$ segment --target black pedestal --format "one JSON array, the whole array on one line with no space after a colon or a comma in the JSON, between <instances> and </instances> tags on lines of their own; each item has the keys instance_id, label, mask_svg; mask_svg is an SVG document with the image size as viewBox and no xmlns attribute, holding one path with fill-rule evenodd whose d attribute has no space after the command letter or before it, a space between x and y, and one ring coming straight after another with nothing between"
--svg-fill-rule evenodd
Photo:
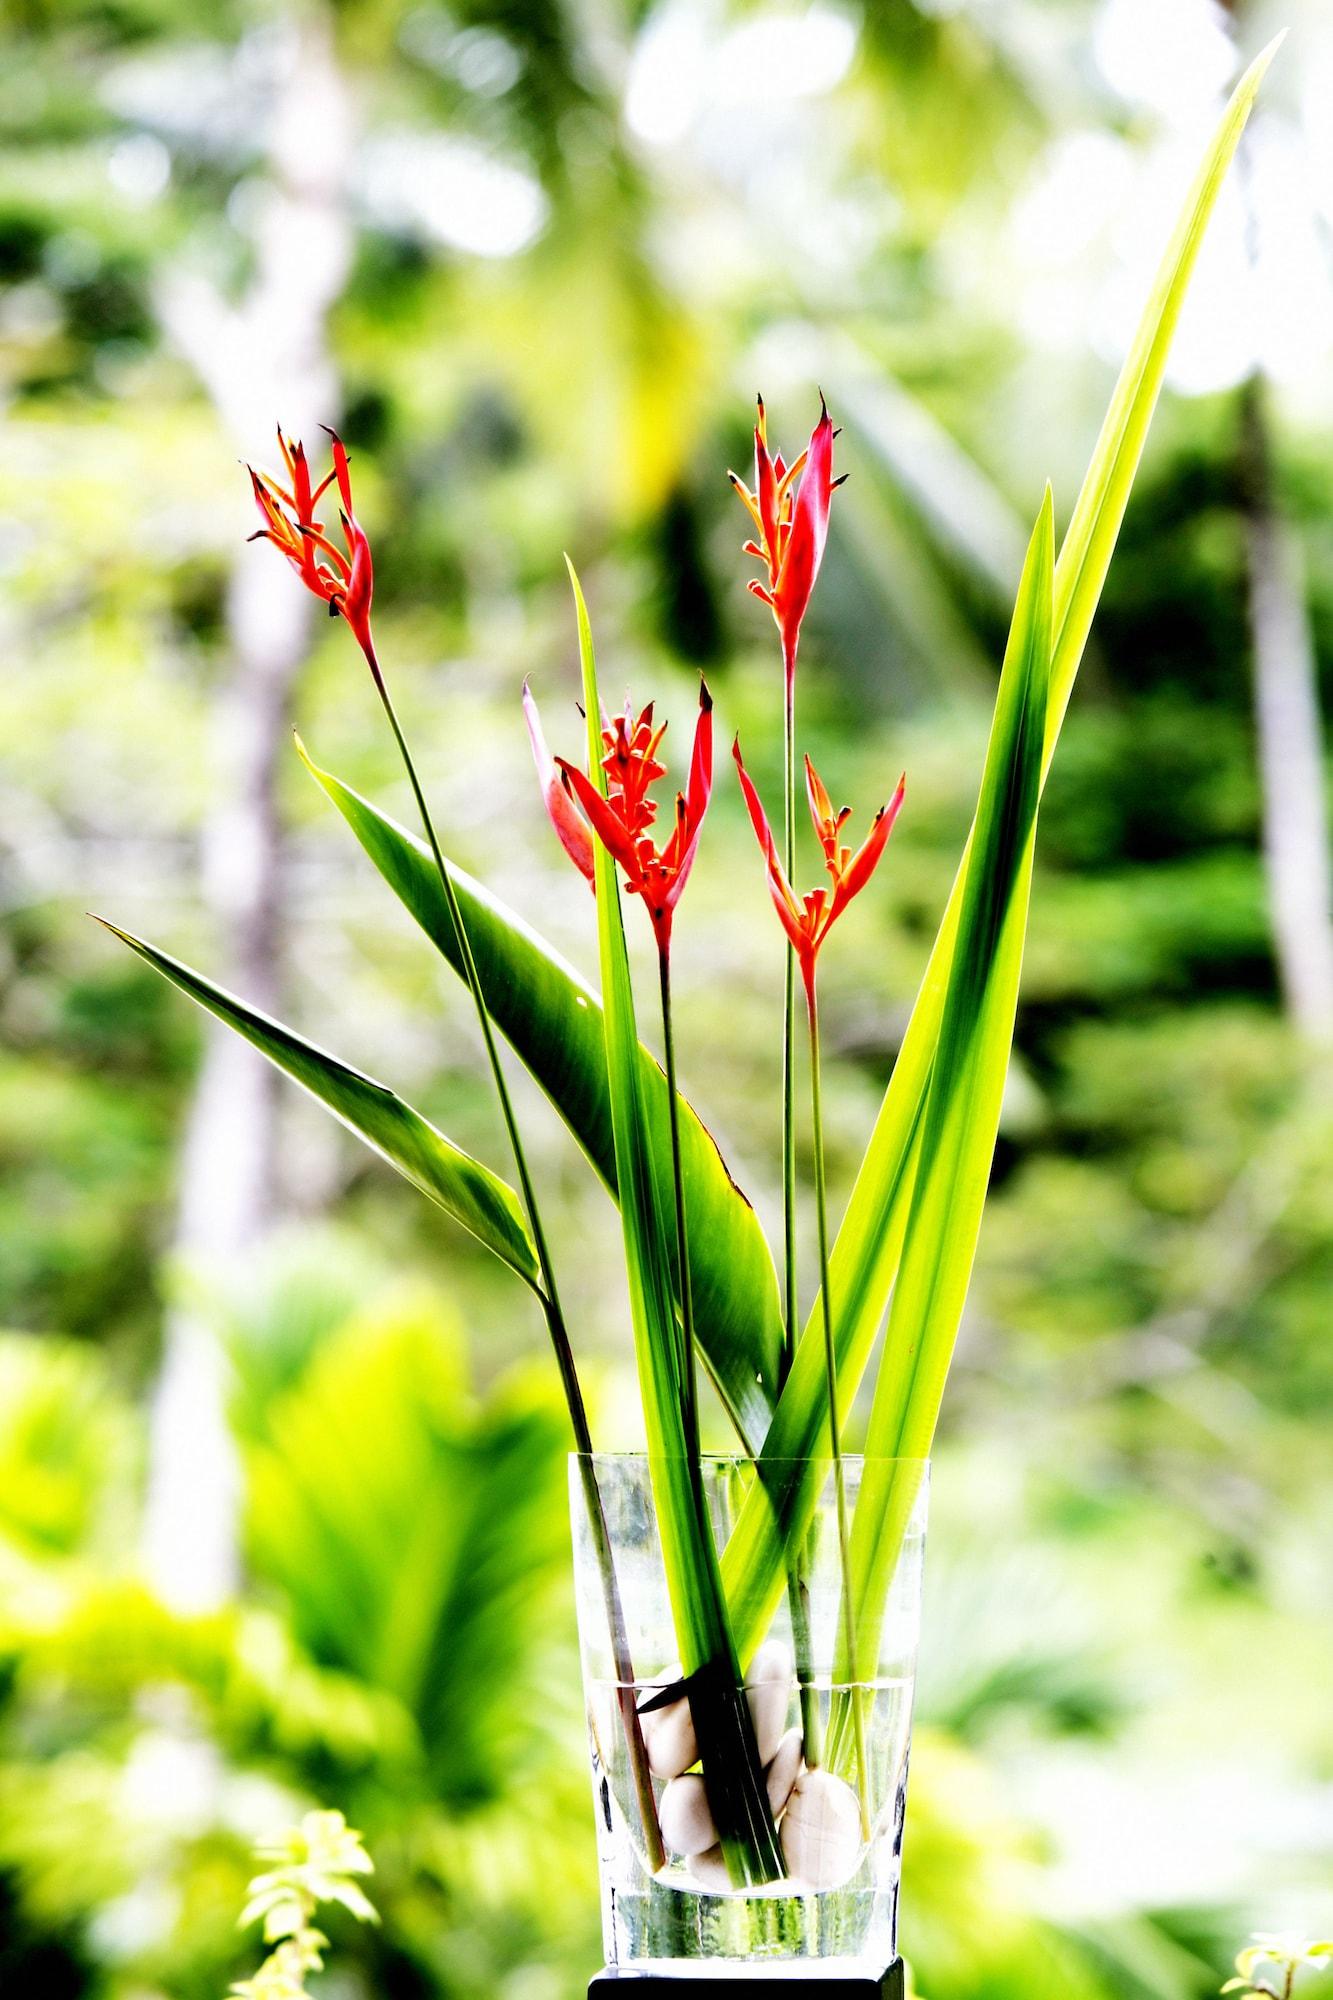
<instances>
[{"instance_id":1,"label":"black pedestal","mask_svg":"<svg viewBox=\"0 0 1333 2000\"><path fill-rule=\"evenodd\" d=\"M758 1964L713 1971L704 1960L688 1971L666 1972L605 1968L589 1984L588 2000L904 2000L903 1965L897 1960L882 1973L819 1972L818 1961L803 1961L799 1970L786 1970L779 1964Z\"/></svg>"}]
</instances>

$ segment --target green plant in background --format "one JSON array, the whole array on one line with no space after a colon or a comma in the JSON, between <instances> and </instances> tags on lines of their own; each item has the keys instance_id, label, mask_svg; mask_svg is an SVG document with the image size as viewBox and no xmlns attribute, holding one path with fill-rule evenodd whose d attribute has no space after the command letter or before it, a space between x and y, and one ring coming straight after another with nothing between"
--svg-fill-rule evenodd
<instances>
[{"instance_id":1,"label":"green plant in background","mask_svg":"<svg viewBox=\"0 0 1333 2000\"><path fill-rule=\"evenodd\" d=\"M1240 1950L1235 1958L1236 1974L1219 1989L1224 1993L1236 1992L1252 2000L1264 1995L1266 2000L1290 2000L1302 1973L1322 1971L1333 1959L1333 1940L1312 1940L1297 1935L1255 1932L1250 1944Z\"/></svg>"},{"instance_id":2,"label":"green plant in background","mask_svg":"<svg viewBox=\"0 0 1333 2000\"><path fill-rule=\"evenodd\" d=\"M741 1684L810 1528L819 1453L840 1450L836 1411L853 1401L885 1308L889 1324L865 1441L873 1461L847 1540L842 1678L856 1680L875 1641L915 1481L902 1467L928 1456L970 1279L1014 1029L1039 800L1114 546L1201 237L1272 50L1246 72L1206 153L1153 287L1057 559L1049 489L1033 533L1016 601L973 827L911 1021L841 1229L829 1253L821 1214L822 1301L797 1341L791 1217L787 1215L785 1315L775 1328L766 1248L749 1247L754 1288L741 1285L730 1251L756 1225L715 1150L691 1136L699 1193L684 1170L693 1114L677 1099L665 956L661 965L668 1076L651 1090L652 1057L639 1044L615 870L654 908L639 826L622 852L604 837L600 709L586 606L574 582L589 738L588 810L593 823L604 1020L543 943L458 875L444 856L370 639L370 547L353 514L346 457L335 437L333 473L314 491L301 447L283 446L290 484L254 480L264 528L314 594L345 618L365 653L412 783L429 851L333 779L323 779L373 858L467 982L479 1016L522 1193L450 1142L399 1099L139 939L118 932L142 956L301 1081L527 1281L547 1316L580 1453L591 1443L542 1225L491 1029L501 1027L613 1183L620 1204L641 1388L680 1654L731 1881L769 1880L781 1869ZM788 880L791 874L795 639L823 553L831 489L832 428L825 410L805 457L789 469L768 459L761 407L753 504L785 655ZM700 1497L695 1339L761 1472L720 1564ZM784 1019L784 1187L792 1142L792 959L790 953ZM314 510L336 481L348 556L328 541ZM855 1723L835 1710L831 1754L846 1771L858 1770ZM682 796L675 839L678 888L707 796L694 813ZM642 1773L644 1751L632 1703L621 1707L632 1759ZM608 1619L620 1631L615 1579L603 1562ZM586 1018L580 1036L562 1034L571 1007ZM645 1778L637 1787L647 1828L652 1806ZM617 1675L633 1679L622 1643Z\"/></svg>"},{"instance_id":3,"label":"green plant in background","mask_svg":"<svg viewBox=\"0 0 1333 2000\"><path fill-rule=\"evenodd\" d=\"M549 1903L592 1910L590 1856L565 1832L586 1810L587 1785L568 1749L577 1736L576 1660L560 1617L569 1562L560 1398L531 1361L477 1388L458 1327L441 1298L316 1231L245 1274L211 1308L228 1332L244 1471L246 1596L205 1618L171 1614L138 1581L130 1538L102 1539L135 1502L141 1425L92 1348L14 1334L0 1341L0 1373L8 1389L0 1446L4 1491L34 1496L26 1509L0 1510L0 1985L20 1991L82 1992L40 1972L60 1948L75 1966L97 1951L100 1993L205 2000L238 1975L235 1920L247 1874L241 1838L313 1798L338 1796L374 1851L383 1930L350 1933L338 1947L340 1978L359 1992L395 1992L406 1961L416 1982L482 1999L536 1953L576 1967L588 1948L551 1925ZM46 1554L31 1523L46 1471L70 1467L57 1555ZM277 1313L312 1337L275 1386L266 1334ZM166 1743L153 1718L163 1710L186 1725L184 1749ZM51 1457L51 1413L60 1404L62 1460Z\"/></svg>"},{"instance_id":4,"label":"green plant in background","mask_svg":"<svg viewBox=\"0 0 1333 2000\"><path fill-rule=\"evenodd\" d=\"M322 1969L329 1940L313 1921L323 1905L341 1906L361 1922L378 1923L378 1915L358 1879L373 1874L373 1864L360 1839L338 1811L312 1811L303 1816L300 1825L256 1844L257 1857L277 1864L251 1879L240 1921L242 1928L262 1920L264 1941L274 1947L253 1977L235 1983L231 1990L238 2000L305 2000L307 1976Z\"/></svg>"}]
</instances>

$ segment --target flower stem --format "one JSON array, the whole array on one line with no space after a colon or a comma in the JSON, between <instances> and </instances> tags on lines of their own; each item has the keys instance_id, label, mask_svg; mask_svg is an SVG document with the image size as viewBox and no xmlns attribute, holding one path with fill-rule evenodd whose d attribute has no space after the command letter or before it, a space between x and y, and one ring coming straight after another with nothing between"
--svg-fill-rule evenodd
<instances>
[{"instance_id":1,"label":"flower stem","mask_svg":"<svg viewBox=\"0 0 1333 2000\"><path fill-rule=\"evenodd\" d=\"M708 1743L704 1758L705 1783L733 1886L741 1887L778 1879L782 1865L739 1662L726 1627L725 1658L718 1656L691 1678L690 1705L701 1747ZM668 946L659 940L659 978L672 1159L682 1345L679 1361L679 1384L690 1494L699 1538L711 1541L712 1531L703 1481L700 1447L692 1291L689 1273Z\"/></svg>"},{"instance_id":2,"label":"flower stem","mask_svg":"<svg viewBox=\"0 0 1333 2000\"><path fill-rule=\"evenodd\" d=\"M782 1108L782 1158L784 1238L784 1375L790 1368L796 1350L798 1309L795 1228L795 1157L794 1070L796 1005L794 948L788 940L785 969ZM795 650L786 658L784 736L784 863L789 883L794 877L795 818L794 686L795 676Z\"/></svg>"},{"instance_id":3,"label":"flower stem","mask_svg":"<svg viewBox=\"0 0 1333 2000\"><path fill-rule=\"evenodd\" d=\"M549 1251L526 1158L470 941L413 759L385 680L373 654L367 656L379 695L402 758L436 868L450 921L457 937L464 976L472 996L520 1186L522 1200L532 1234L543 1287L543 1303L579 1452L592 1453L592 1442Z\"/></svg>"},{"instance_id":4,"label":"flower stem","mask_svg":"<svg viewBox=\"0 0 1333 2000\"><path fill-rule=\"evenodd\" d=\"M810 1056L812 1131L821 1294L831 1446L834 1473L846 1652L854 1672L857 1653L854 1637L855 1620L849 1552L848 1519L838 1403L837 1363L834 1342L829 1259L825 1159L823 1131L818 1007L813 971L807 981ZM860 1686L852 1686L851 1699L857 1773L857 1789L863 1840L870 1837L865 1719Z\"/></svg>"},{"instance_id":5,"label":"flower stem","mask_svg":"<svg viewBox=\"0 0 1333 2000\"><path fill-rule=\"evenodd\" d=\"M682 1343L680 1377L686 1439L696 1462L700 1450L695 1339L691 1276L689 1268L673 1025L672 1026L669 944L659 943L658 962L671 1148Z\"/></svg>"},{"instance_id":6,"label":"flower stem","mask_svg":"<svg viewBox=\"0 0 1333 2000\"><path fill-rule=\"evenodd\" d=\"M782 1103L782 1160L784 1235L784 1348L781 1368L784 1382L794 1359L797 1341L798 1292L796 1246L795 1085L796 960L793 947L788 940L785 961ZM819 1760L822 1733L813 1675L808 1609L808 1592L802 1575L799 1550L792 1554L788 1567L788 1596L806 1759L813 1769ZM794 878L795 821L795 773L794 702L796 646L784 643L784 864L789 882Z\"/></svg>"},{"instance_id":7,"label":"flower stem","mask_svg":"<svg viewBox=\"0 0 1333 2000\"><path fill-rule=\"evenodd\" d=\"M416 767L377 659L369 652L367 661L401 756L433 858L477 1016L514 1161L542 1280L540 1295L580 1461L608 1617L623 1728L648 1851L654 1871L664 1863L665 1856L643 1736L634 1696L634 1674L606 1519L592 1463L593 1445L585 1404L559 1296L550 1251L470 941Z\"/></svg>"}]
</instances>

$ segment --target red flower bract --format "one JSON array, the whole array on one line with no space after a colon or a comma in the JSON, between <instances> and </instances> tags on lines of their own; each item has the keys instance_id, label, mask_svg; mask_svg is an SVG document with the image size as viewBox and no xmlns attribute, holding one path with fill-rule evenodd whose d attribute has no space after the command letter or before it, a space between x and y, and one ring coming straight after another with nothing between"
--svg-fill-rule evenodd
<instances>
[{"instance_id":1,"label":"red flower bract","mask_svg":"<svg viewBox=\"0 0 1333 2000\"><path fill-rule=\"evenodd\" d=\"M607 796L576 765L548 753L534 701L525 689L525 711L546 808L560 842L582 873L592 880L592 834L596 835L624 872L627 889L645 902L661 952L668 951L673 916L693 864L712 786L712 700L702 681L687 792L677 795L673 829L660 849L650 835L658 807L648 793L667 769L658 756L666 725L655 725L651 703L636 716L630 704L613 720L603 717L602 737Z\"/></svg>"},{"instance_id":2,"label":"red flower bract","mask_svg":"<svg viewBox=\"0 0 1333 2000\"><path fill-rule=\"evenodd\" d=\"M733 744L733 756L752 824L765 858L769 888L775 908L797 956L809 1005L813 1006L815 971L819 949L838 917L869 880L880 859L903 802L906 780L901 778L891 800L878 810L866 841L855 853L841 842L841 833L852 809L834 810L826 789L807 755L805 762L807 794L814 827L822 847L833 888L821 886L798 900L779 858L771 827L755 788L743 764L738 738Z\"/></svg>"},{"instance_id":3,"label":"red flower bract","mask_svg":"<svg viewBox=\"0 0 1333 2000\"><path fill-rule=\"evenodd\" d=\"M354 515L347 455L339 435L330 430L333 467L313 492L307 456L301 440L289 441L279 426L277 436L289 486L247 466L263 526L250 540L267 539L281 551L312 594L329 605L331 615L343 615L373 670L379 674L369 627L373 588L373 568L369 541ZM336 483L340 501L340 520L346 547L345 555L329 540L313 511L328 488Z\"/></svg>"},{"instance_id":4,"label":"red flower bract","mask_svg":"<svg viewBox=\"0 0 1333 2000\"><path fill-rule=\"evenodd\" d=\"M800 628L818 574L826 541L832 492L842 481L832 479L832 447L836 433L821 395L821 416L807 447L789 467L780 452L771 455L767 443L765 408L759 397L755 430L755 489L752 493L734 472L728 475L755 523L758 538L745 542L744 551L766 564L768 582L752 579L747 587L771 607L779 629L789 684L794 674Z\"/></svg>"}]
</instances>

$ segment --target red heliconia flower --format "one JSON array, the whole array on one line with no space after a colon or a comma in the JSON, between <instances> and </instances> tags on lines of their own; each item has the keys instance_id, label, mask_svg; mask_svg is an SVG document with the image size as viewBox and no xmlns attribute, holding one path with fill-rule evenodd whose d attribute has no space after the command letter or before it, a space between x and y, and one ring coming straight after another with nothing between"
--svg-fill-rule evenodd
<instances>
[{"instance_id":1,"label":"red heliconia flower","mask_svg":"<svg viewBox=\"0 0 1333 2000\"><path fill-rule=\"evenodd\" d=\"M594 832L624 872L627 889L645 901L661 953L668 951L673 917L692 867L712 787L712 699L702 681L687 791L677 795L673 829L660 849L650 835L658 807L648 793L667 769L658 756L666 725L654 725L652 703L636 716L628 702L622 715L602 721L602 762L608 786L605 798L583 771L566 760L549 758L534 701L524 691L528 726L548 814L562 845L585 877L592 878L592 836Z\"/></svg>"},{"instance_id":2,"label":"red heliconia flower","mask_svg":"<svg viewBox=\"0 0 1333 2000\"><path fill-rule=\"evenodd\" d=\"M279 426L277 438L291 488L248 466L254 495L264 526L249 540L268 539L284 555L309 590L329 607L331 615L343 615L377 677L379 671L371 638L370 615L373 590L373 568L369 541L354 515L347 455L341 439L330 429L333 468L314 491L303 442L288 440ZM313 511L328 488L336 482L340 503L340 520L348 553L340 552L328 538Z\"/></svg>"},{"instance_id":3,"label":"red heliconia flower","mask_svg":"<svg viewBox=\"0 0 1333 2000\"><path fill-rule=\"evenodd\" d=\"M758 397L755 433L755 489L753 494L734 472L727 474L755 523L758 539L745 542L744 550L767 566L767 583L752 578L747 587L771 606L781 637L789 691L794 674L800 627L814 587L826 543L832 491L843 482L832 478L832 446L836 433L821 394L821 415L805 451L788 467L780 452L769 455L763 399Z\"/></svg>"},{"instance_id":4,"label":"red heliconia flower","mask_svg":"<svg viewBox=\"0 0 1333 2000\"><path fill-rule=\"evenodd\" d=\"M770 892L775 908L798 958L809 1005L813 1008L816 963L819 949L838 917L869 880L879 862L903 802L906 778L901 778L891 800L877 812L866 842L854 853L840 839L851 808L835 809L808 756L805 760L807 794L814 827L822 847L833 888L821 886L798 899L783 869L768 818L743 762L738 738L733 745L733 756L754 830L765 858Z\"/></svg>"}]
</instances>

